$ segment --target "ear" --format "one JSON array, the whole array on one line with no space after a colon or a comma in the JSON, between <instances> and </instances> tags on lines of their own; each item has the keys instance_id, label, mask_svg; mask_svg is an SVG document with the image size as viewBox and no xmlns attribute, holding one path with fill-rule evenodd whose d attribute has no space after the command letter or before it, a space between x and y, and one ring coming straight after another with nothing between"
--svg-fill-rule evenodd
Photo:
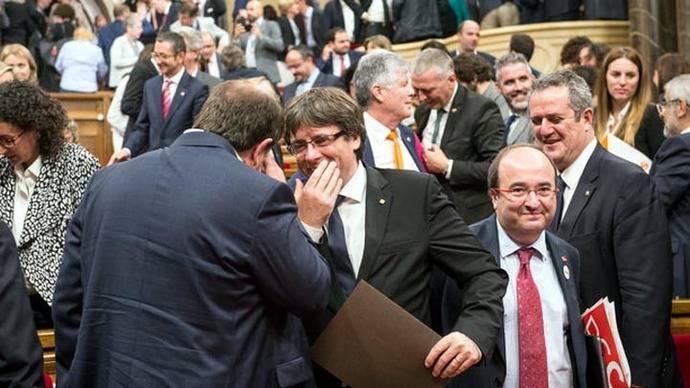
<instances>
[{"instance_id":1,"label":"ear","mask_svg":"<svg viewBox=\"0 0 690 388\"><path fill-rule=\"evenodd\" d=\"M680 99L677 105L677 113L678 117L683 118L687 116L688 114L688 104L685 100L681 99Z\"/></svg>"},{"instance_id":2,"label":"ear","mask_svg":"<svg viewBox=\"0 0 690 388\"><path fill-rule=\"evenodd\" d=\"M380 85L376 84L374 84L371 89L371 92L372 96L377 102L382 103L384 99L382 91L383 89Z\"/></svg>"},{"instance_id":3,"label":"ear","mask_svg":"<svg viewBox=\"0 0 690 388\"><path fill-rule=\"evenodd\" d=\"M251 157L256 165L263 165L263 163L266 153L270 151L273 143L273 139L269 138L263 140L254 147L252 149L252 153Z\"/></svg>"}]
</instances>

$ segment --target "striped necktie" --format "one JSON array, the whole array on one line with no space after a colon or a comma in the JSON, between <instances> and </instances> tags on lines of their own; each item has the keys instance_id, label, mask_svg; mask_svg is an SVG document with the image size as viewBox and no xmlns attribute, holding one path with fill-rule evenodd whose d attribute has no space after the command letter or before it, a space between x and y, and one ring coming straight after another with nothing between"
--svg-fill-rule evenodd
<instances>
[{"instance_id":1,"label":"striped necktie","mask_svg":"<svg viewBox=\"0 0 690 388\"><path fill-rule=\"evenodd\" d=\"M173 80L167 79L166 78L162 92L162 115L164 120L166 120L168 116L171 104L172 97L170 88Z\"/></svg>"}]
</instances>

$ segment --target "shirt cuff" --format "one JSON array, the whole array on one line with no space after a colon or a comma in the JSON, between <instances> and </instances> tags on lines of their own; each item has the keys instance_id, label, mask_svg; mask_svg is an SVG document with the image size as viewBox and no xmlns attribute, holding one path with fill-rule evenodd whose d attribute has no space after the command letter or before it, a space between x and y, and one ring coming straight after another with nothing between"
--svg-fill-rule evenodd
<instances>
[{"instance_id":1,"label":"shirt cuff","mask_svg":"<svg viewBox=\"0 0 690 388\"><path fill-rule=\"evenodd\" d=\"M453 160L451 159L448 160L448 165L447 169L445 173L445 178L449 180L450 180L451 173L453 165Z\"/></svg>"},{"instance_id":2,"label":"shirt cuff","mask_svg":"<svg viewBox=\"0 0 690 388\"><path fill-rule=\"evenodd\" d=\"M322 228L315 228L308 225L300 220L300 222L302 225L304 229L312 240L313 242L318 243L320 242L322 237L323 237L324 232Z\"/></svg>"}]
</instances>

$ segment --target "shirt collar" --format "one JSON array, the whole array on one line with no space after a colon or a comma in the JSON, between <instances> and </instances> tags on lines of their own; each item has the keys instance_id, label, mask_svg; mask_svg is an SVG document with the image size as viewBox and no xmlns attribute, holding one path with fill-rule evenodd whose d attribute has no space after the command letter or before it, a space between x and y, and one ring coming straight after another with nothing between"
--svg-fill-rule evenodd
<instances>
[{"instance_id":1,"label":"shirt collar","mask_svg":"<svg viewBox=\"0 0 690 388\"><path fill-rule=\"evenodd\" d=\"M23 169L20 165L15 166L14 169L16 176L20 178L31 177L35 180L37 180L42 166L42 159L40 154L36 159L27 169Z\"/></svg>"},{"instance_id":2,"label":"shirt collar","mask_svg":"<svg viewBox=\"0 0 690 388\"><path fill-rule=\"evenodd\" d=\"M518 249L530 247L533 248L539 253L538 257L543 260L546 256L547 249L545 239L545 233L543 230L535 242L528 246L524 247L518 244L511 239L501 225L497 217L496 222L498 233L499 253L502 260L509 256L516 253Z\"/></svg>"},{"instance_id":3,"label":"shirt collar","mask_svg":"<svg viewBox=\"0 0 690 388\"><path fill-rule=\"evenodd\" d=\"M690 133L690 127L687 128L682 131L681 132L680 134Z\"/></svg>"},{"instance_id":4,"label":"shirt collar","mask_svg":"<svg viewBox=\"0 0 690 388\"><path fill-rule=\"evenodd\" d=\"M388 135L393 128L389 128L384 125L372 116L367 112L364 112L364 121L367 134L370 138L375 140L378 143L382 143L386 140Z\"/></svg>"},{"instance_id":5,"label":"shirt collar","mask_svg":"<svg viewBox=\"0 0 690 388\"><path fill-rule=\"evenodd\" d=\"M628 102L619 113L617 116L618 122L619 127L621 125L620 124L627 113L629 109L631 101L628 101ZM611 111L608 118L607 127L611 126L615 120ZM615 132L618 128L610 128L609 131L611 132Z\"/></svg>"},{"instance_id":6,"label":"shirt collar","mask_svg":"<svg viewBox=\"0 0 690 388\"><path fill-rule=\"evenodd\" d=\"M308 5L306 12L305 11L305 16L307 19L311 18L313 11L313 7L309 6Z\"/></svg>"},{"instance_id":7,"label":"shirt collar","mask_svg":"<svg viewBox=\"0 0 690 388\"><path fill-rule=\"evenodd\" d=\"M458 90L458 84L459 83L455 82L453 94L449 100L443 108L446 114L449 113Z\"/></svg>"},{"instance_id":8,"label":"shirt collar","mask_svg":"<svg viewBox=\"0 0 690 388\"><path fill-rule=\"evenodd\" d=\"M315 68L313 72L310 75L303 83L310 85L313 85L316 79L319 75L320 74L320 70L317 68Z\"/></svg>"},{"instance_id":9,"label":"shirt collar","mask_svg":"<svg viewBox=\"0 0 690 388\"><path fill-rule=\"evenodd\" d=\"M367 179L366 170L363 165L361 161L360 161L356 170L354 174L350 180L343 187L340 192L340 194L348 199L353 201L359 203L363 202L366 188Z\"/></svg>"},{"instance_id":10,"label":"shirt collar","mask_svg":"<svg viewBox=\"0 0 690 388\"><path fill-rule=\"evenodd\" d=\"M181 69L177 74L176 74L172 77L168 78L164 76L164 81L169 79L170 80L171 80L173 84L178 85L179 85L181 78L186 70L183 65Z\"/></svg>"},{"instance_id":11,"label":"shirt collar","mask_svg":"<svg viewBox=\"0 0 690 388\"><path fill-rule=\"evenodd\" d=\"M561 177L567 186L569 188L574 189L577 185L591 156L596 146L597 142L595 137L583 150L574 162L567 168L561 172Z\"/></svg>"}]
</instances>

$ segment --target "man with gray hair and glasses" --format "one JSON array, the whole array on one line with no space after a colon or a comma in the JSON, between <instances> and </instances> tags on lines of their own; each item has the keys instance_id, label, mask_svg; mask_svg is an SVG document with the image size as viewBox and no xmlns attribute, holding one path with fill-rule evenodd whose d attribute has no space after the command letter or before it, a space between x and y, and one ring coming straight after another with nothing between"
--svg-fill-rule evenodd
<instances>
[{"instance_id":1,"label":"man with gray hair and glasses","mask_svg":"<svg viewBox=\"0 0 690 388\"><path fill-rule=\"evenodd\" d=\"M353 80L357 101L363 111L366 134L363 161L373 167L403 169L417 171L425 171L422 159L422 150L420 141L410 128L400 123L412 114L414 91L411 84L408 66L400 56L384 50L378 50L367 55L360 60Z\"/></svg>"},{"instance_id":2,"label":"man with gray hair and glasses","mask_svg":"<svg viewBox=\"0 0 690 388\"><path fill-rule=\"evenodd\" d=\"M665 92L661 102L657 106L659 113L665 124L665 133L668 138L661 146L655 156L650 173L659 193L661 202L665 208L668 219L673 249L673 270L674 278L673 297L690 298L690 170L687 165L690 161L690 85L690 73L675 77L664 86Z\"/></svg>"},{"instance_id":3,"label":"man with gray hair and glasses","mask_svg":"<svg viewBox=\"0 0 690 388\"><path fill-rule=\"evenodd\" d=\"M507 145L518 143L532 143L534 139L533 131L527 110L528 108L528 99L534 79L531 69L527 60L523 54L511 52L499 58L495 65L496 85L510 107L511 113L505 121L505 137Z\"/></svg>"},{"instance_id":4,"label":"man with gray hair and glasses","mask_svg":"<svg viewBox=\"0 0 690 388\"><path fill-rule=\"evenodd\" d=\"M557 209L551 228L557 235L577 248L581 258L580 296L582 309L589 308L602 298L606 297L615 304L617 326L630 367L632 384L647 387L679 387L680 376L677 372L674 347L670 331L671 292L672 280L671 247L665 213L650 177L639 167L609 153L597 142L592 124L593 116L590 91L585 81L570 70L565 70L544 76L534 82L529 102L529 112L537 143L554 162L560 173L558 180L559 191ZM597 387L600 382L595 359L588 360L588 385Z\"/></svg>"}]
</instances>

